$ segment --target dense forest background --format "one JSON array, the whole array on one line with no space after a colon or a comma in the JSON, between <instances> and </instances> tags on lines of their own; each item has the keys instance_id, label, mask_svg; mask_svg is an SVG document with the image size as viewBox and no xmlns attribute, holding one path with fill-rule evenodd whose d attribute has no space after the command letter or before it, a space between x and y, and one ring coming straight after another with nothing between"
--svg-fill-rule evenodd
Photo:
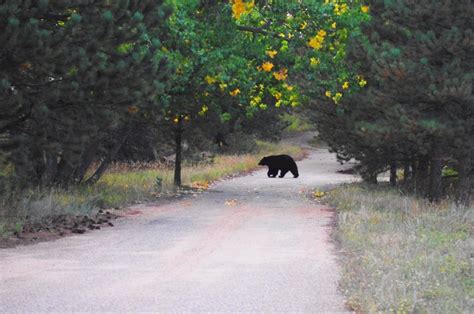
<instances>
[{"instance_id":1,"label":"dense forest background","mask_svg":"<svg viewBox=\"0 0 474 314\"><path fill-rule=\"evenodd\" d=\"M474 43L471 19L474 9L469 1L441 1L436 5L426 1L305 1L284 3L269 1L163 1L155 0L105 1L84 0L53 1L1 0L0 8L0 193L6 195L34 188L67 188L96 184L113 161L152 161L174 154L175 185L181 186L181 160L202 157L201 151L235 153L253 150L255 139L278 140L286 124L281 115L295 112L307 118L342 161L354 159L359 163L357 170L366 181L376 183L378 174L390 171L390 181L435 201L449 194L461 203L468 203L472 188L474 140L474 109L472 92Z\"/></svg>"}]
</instances>

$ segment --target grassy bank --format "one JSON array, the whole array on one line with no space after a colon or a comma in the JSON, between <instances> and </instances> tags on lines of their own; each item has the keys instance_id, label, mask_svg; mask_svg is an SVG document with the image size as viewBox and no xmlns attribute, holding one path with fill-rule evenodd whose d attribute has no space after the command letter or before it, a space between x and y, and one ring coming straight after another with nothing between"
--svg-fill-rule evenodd
<instances>
[{"instance_id":1,"label":"grassy bank","mask_svg":"<svg viewBox=\"0 0 474 314\"><path fill-rule=\"evenodd\" d=\"M369 312L404 313L412 312L427 313L456 313L467 312L473 306L474 290L474 281L470 259L472 251L473 209L459 208L448 202L436 205L431 204L423 200L401 195L396 191L386 188L374 188L356 184L343 186L336 189L329 193L329 202L338 209L338 225L334 235L341 246L343 270L341 288L347 297L349 306L358 311Z\"/></svg>"},{"instance_id":2,"label":"grassy bank","mask_svg":"<svg viewBox=\"0 0 474 314\"><path fill-rule=\"evenodd\" d=\"M86 215L99 208L106 208L123 207L137 202L150 201L156 200L176 192L173 186L173 169L163 167L163 165L158 163L131 165L115 164L94 186L73 188L67 191L61 190L31 190L18 195L12 195L0 201L0 237L8 237L15 231L20 231L25 221L37 221L46 216L68 214L76 215L77 214ZM224 177L248 171L256 168L259 160L265 155L276 154L289 154L297 158L303 157L304 153L300 147L261 142L257 142L258 149L255 154L233 155L217 155L211 163L192 165L185 165L182 170L182 183L186 186L205 189L211 182ZM161 185L157 185L157 177L161 181Z\"/></svg>"}]
</instances>

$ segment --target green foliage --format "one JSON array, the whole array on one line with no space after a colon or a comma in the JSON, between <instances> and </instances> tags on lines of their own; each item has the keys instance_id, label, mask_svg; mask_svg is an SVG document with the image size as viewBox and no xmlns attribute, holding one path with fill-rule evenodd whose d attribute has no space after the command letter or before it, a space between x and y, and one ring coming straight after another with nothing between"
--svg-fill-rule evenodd
<instances>
[{"instance_id":1,"label":"green foliage","mask_svg":"<svg viewBox=\"0 0 474 314\"><path fill-rule=\"evenodd\" d=\"M422 194L433 200L439 199L441 195L441 169L445 164L460 170L462 179L458 181L458 198L466 201L472 187L469 181L472 176L473 163L470 157L474 151L473 141L474 131L474 108L471 87L473 73L472 46L467 44L472 36L470 29L472 6L469 1L462 1L455 5L444 3L437 6L430 3L399 1L386 2L370 1L371 21L363 25L363 36L353 37L348 43L346 61L360 66L359 86L369 84L362 91L342 98L335 107L330 100L314 102L310 107L310 114L318 127L321 135L342 160L356 159L362 163L360 169L364 178L375 181L376 175L390 167L403 167L416 175L406 180Z\"/></svg>"},{"instance_id":2,"label":"green foliage","mask_svg":"<svg viewBox=\"0 0 474 314\"><path fill-rule=\"evenodd\" d=\"M108 163L130 131L132 125L159 112L156 103L161 92L159 82L166 80L165 58L159 56L160 44L150 45L150 38L162 38L167 32L164 22L168 11L161 1L149 1L135 3L125 3L110 5L78 5L75 1L49 2L5 1L0 5L1 55L0 79L3 83L0 92L0 148L7 150L9 159L15 168L15 179L21 184L67 185L82 182L87 170L92 163L103 158Z\"/></svg>"},{"instance_id":3,"label":"green foliage","mask_svg":"<svg viewBox=\"0 0 474 314\"><path fill-rule=\"evenodd\" d=\"M312 126L309 122L299 115L295 114L284 114L281 119L282 119L285 124L288 126L284 129L289 132L303 132L312 130Z\"/></svg>"}]
</instances>

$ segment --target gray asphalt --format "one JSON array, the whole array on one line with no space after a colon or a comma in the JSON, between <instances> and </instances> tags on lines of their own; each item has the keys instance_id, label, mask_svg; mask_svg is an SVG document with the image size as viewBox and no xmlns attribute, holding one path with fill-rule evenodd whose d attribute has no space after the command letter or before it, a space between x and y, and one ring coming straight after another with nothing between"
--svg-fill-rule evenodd
<instances>
[{"instance_id":1,"label":"gray asphalt","mask_svg":"<svg viewBox=\"0 0 474 314\"><path fill-rule=\"evenodd\" d=\"M308 159L298 162L301 177L294 179L290 174L284 179L266 177L266 170L259 170L250 175L216 183L209 191L197 196L160 206L151 204L135 206L129 218L117 220L115 227L28 246L0 250L0 313L29 312L285 312L332 313L345 311L343 296L336 290L339 273L334 245L329 239L331 212L304 197L303 192L313 188L354 180L352 176L335 173L341 168L333 155L322 149L312 151Z\"/></svg>"}]
</instances>

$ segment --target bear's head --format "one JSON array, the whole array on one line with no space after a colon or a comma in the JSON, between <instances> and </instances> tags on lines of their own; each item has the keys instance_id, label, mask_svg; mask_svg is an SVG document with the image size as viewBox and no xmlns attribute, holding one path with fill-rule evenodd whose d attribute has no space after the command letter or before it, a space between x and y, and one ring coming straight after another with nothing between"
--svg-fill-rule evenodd
<instances>
[{"instance_id":1,"label":"bear's head","mask_svg":"<svg viewBox=\"0 0 474 314\"><path fill-rule=\"evenodd\" d=\"M265 157L257 164L259 165L263 165L261 166L265 165L268 165L268 159L269 158Z\"/></svg>"}]
</instances>

